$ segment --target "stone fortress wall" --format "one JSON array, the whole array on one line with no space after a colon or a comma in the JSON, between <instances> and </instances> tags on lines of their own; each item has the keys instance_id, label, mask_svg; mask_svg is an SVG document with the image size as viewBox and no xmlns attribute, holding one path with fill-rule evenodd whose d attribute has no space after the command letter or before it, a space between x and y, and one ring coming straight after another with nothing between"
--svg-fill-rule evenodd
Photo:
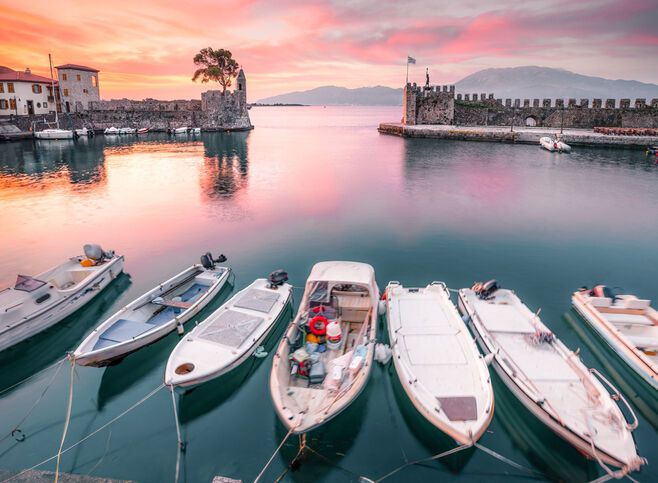
<instances>
[{"instance_id":1,"label":"stone fortress wall","mask_svg":"<svg viewBox=\"0 0 658 483\"><path fill-rule=\"evenodd\" d=\"M403 123L410 125L424 124L490 126L523 126L583 128L591 129L597 127L658 128L658 99L652 99L648 104L646 99L637 98L632 105L631 99L621 99L618 104L615 99L592 99L568 99L565 104L565 99L496 99L494 94L455 94L455 86L445 86L432 85L418 86L414 83L405 85L403 108Z\"/></svg>"}]
</instances>

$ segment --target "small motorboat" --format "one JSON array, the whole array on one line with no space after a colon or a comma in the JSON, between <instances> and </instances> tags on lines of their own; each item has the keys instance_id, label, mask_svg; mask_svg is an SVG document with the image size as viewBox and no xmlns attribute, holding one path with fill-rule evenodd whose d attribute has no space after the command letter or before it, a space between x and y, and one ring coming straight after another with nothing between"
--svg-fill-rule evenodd
<instances>
[{"instance_id":1,"label":"small motorboat","mask_svg":"<svg viewBox=\"0 0 658 483\"><path fill-rule=\"evenodd\" d=\"M292 296L292 286L286 283L287 279L285 272L279 271L272 273L268 279L258 279L235 295L199 324L186 336L182 339L170 354L165 370L164 383L171 387L191 387L223 375L236 368L255 352L278 322L290 303Z\"/></svg>"},{"instance_id":2,"label":"small motorboat","mask_svg":"<svg viewBox=\"0 0 658 483\"><path fill-rule=\"evenodd\" d=\"M201 133L201 128L199 127L195 127L197 128L190 128L189 133L193 135L200 135Z\"/></svg>"},{"instance_id":3,"label":"small motorboat","mask_svg":"<svg viewBox=\"0 0 658 483\"><path fill-rule=\"evenodd\" d=\"M74 135L74 131L56 128L46 129L34 133L35 138L42 140L58 140L73 139Z\"/></svg>"},{"instance_id":4,"label":"small motorboat","mask_svg":"<svg viewBox=\"0 0 658 483\"><path fill-rule=\"evenodd\" d=\"M178 127L180 128L176 128L172 129L172 133L175 134L188 134L189 130L189 128L187 127Z\"/></svg>"},{"instance_id":5,"label":"small motorboat","mask_svg":"<svg viewBox=\"0 0 658 483\"><path fill-rule=\"evenodd\" d=\"M494 408L494 394L487 365L453 303L444 282L434 282L423 288L405 288L398 282L390 282L386 289L388 331L395 368L403 388L418 411L432 424L455 440L458 444L472 445L483 435L493 416Z\"/></svg>"},{"instance_id":6,"label":"small motorboat","mask_svg":"<svg viewBox=\"0 0 658 483\"><path fill-rule=\"evenodd\" d=\"M124 127L118 130L118 134L123 135L127 135L136 134L136 128Z\"/></svg>"},{"instance_id":7,"label":"small motorboat","mask_svg":"<svg viewBox=\"0 0 658 483\"><path fill-rule=\"evenodd\" d=\"M115 127L109 127L104 130L104 134L107 135L115 135L119 134L119 129Z\"/></svg>"},{"instance_id":8,"label":"small motorboat","mask_svg":"<svg viewBox=\"0 0 658 483\"><path fill-rule=\"evenodd\" d=\"M493 367L507 387L534 416L583 454L596 460L610 474L619 477L640 469L647 461L638 456L632 432L639 425L631 407L620 393L595 369L588 369L574 352L568 349L540 320L539 311L532 313L511 290L500 288L495 280L482 284L477 282L472 288L459 290L459 307L481 348L492 360ZM634 421L628 423L615 400L622 401ZM620 468L614 474L608 465Z\"/></svg>"},{"instance_id":9,"label":"small motorboat","mask_svg":"<svg viewBox=\"0 0 658 483\"><path fill-rule=\"evenodd\" d=\"M90 130L85 127L79 129L75 129L75 136L78 137L86 137L92 135L93 131Z\"/></svg>"},{"instance_id":10,"label":"small motorboat","mask_svg":"<svg viewBox=\"0 0 658 483\"><path fill-rule=\"evenodd\" d=\"M215 259L208 253L201 257L201 264L195 264L136 299L103 322L89 334L73 353L75 364L100 367L120 359L142 347L157 341L176 329L183 330L183 324L205 307L221 290L228 279L231 272L230 268L216 265L227 260L223 255Z\"/></svg>"},{"instance_id":11,"label":"small motorboat","mask_svg":"<svg viewBox=\"0 0 658 483\"><path fill-rule=\"evenodd\" d=\"M633 295L614 295L608 287L599 285L590 290L585 288L575 292L572 297L572 304L579 314L610 347L614 353L638 374L645 381L658 392L658 312L651 307L651 301L639 299Z\"/></svg>"},{"instance_id":12,"label":"small motorboat","mask_svg":"<svg viewBox=\"0 0 658 483\"><path fill-rule=\"evenodd\" d=\"M365 388L372 369L378 317L379 290L376 283L374 270L370 265L356 262L331 261L318 263L312 268L297 315L290 325L275 354L270 377L270 390L276 412L287 430L297 434L305 433L326 423L350 405Z\"/></svg>"},{"instance_id":13,"label":"small motorboat","mask_svg":"<svg viewBox=\"0 0 658 483\"><path fill-rule=\"evenodd\" d=\"M149 132L149 128L145 127L143 128L139 128L136 133L139 134L147 134Z\"/></svg>"},{"instance_id":14,"label":"small motorboat","mask_svg":"<svg viewBox=\"0 0 658 483\"><path fill-rule=\"evenodd\" d=\"M646 154L649 155L658 155L658 146L648 146L646 149Z\"/></svg>"},{"instance_id":15,"label":"small motorboat","mask_svg":"<svg viewBox=\"0 0 658 483\"><path fill-rule=\"evenodd\" d=\"M85 256L74 257L60 265L33 277L24 275L18 275L15 285L0 291L0 351L12 346L38 333L55 324L84 306L123 271L124 257L115 255L113 251L103 251L99 245L84 245Z\"/></svg>"},{"instance_id":16,"label":"small motorboat","mask_svg":"<svg viewBox=\"0 0 658 483\"><path fill-rule=\"evenodd\" d=\"M560 139L558 138L545 137L541 137L539 141L540 145L545 149L552 152L556 151L559 152L563 152L567 153L571 152L571 147Z\"/></svg>"}]
</instances>

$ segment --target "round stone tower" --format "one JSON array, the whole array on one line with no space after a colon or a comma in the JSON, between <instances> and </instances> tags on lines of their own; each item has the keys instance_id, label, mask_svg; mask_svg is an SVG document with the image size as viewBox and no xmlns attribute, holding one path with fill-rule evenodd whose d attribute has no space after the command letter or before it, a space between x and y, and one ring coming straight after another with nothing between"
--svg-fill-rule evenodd
<instances>
[{"instance_id":1,"label":"round stone tower","mask_svg":"<svg viewBox=\"0 0 658 483\"><path fill-rule=\"evenodd\" d=\"M236 92L241 94L243 96L246 102L246 89L247 91L246 82L246 77L242 68L240 68L237 78L237 83Z\"/></svg>"}]
</instances>

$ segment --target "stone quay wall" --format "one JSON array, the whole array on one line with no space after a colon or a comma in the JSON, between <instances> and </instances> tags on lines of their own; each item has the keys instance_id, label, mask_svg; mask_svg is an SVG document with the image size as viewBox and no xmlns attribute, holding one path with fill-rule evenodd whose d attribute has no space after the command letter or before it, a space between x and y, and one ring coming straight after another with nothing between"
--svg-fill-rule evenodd
<instances>
[{"instance_id":1,"label":"stone quay wall","mask_svg":"<svg viewBox=\"0 0 658 483\"><path fill-rule=\"evenodd\" d=\"M204 130L212 131L233 130L248 130L252 128L248 112L245 92L225 92L215 90L202 93L202 99L166 101L151 99L140 100L118 99L90 102L90 109L84 112L64 113L59 115L60 128L75 129L85 127L100 131L110 127L148 128L154 131L165 131L169 129L181 127L200 127ZM23 131L28 131L32 128L33 122L37 122L36 131L45 128L44 122L54 123L54 113L46 115L24 116L10 116L7 120Z\"/></svg>"},{"instance_id":2,"label":"stone quay wall","mask_svg":"<svg viewBox=\"0 0 658 483\"><path fill-rule=\"evenodd\" d=\"M565 104L565 99L496 99L493 94L455 94L454 86L428 86L420 87L415 84L407 84L404 91L404 109L403 124L410 125L435 124L440 125L485 126L521 126L582 128L589 129L597 127L658 128L658 99L647 100L639 98L632 104L630 99L621 99L618 104L615 99L592 99L568 99Z\"/></svg>"}]
</instances>

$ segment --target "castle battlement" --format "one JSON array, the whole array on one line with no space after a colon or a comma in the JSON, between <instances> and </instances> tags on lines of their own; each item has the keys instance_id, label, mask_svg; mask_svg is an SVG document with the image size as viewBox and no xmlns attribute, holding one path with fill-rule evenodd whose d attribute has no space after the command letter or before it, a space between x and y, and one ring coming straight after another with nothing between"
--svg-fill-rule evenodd
<instances>
[{"instance_id":1,"label":"castle battlement","mask_svg":"<svg viewBox=\"0 0 658 483\"><path fill-rule=\"evenodd\" d=\"M404 108L403 123L410 125L423 124L454 125L513 125L590 128L597 127L623 127L658 128L658 99L654 98L649 102L643 98L636 98L633 103L630 98L617 99L607 99L569 98L545 99L496 98L493 93L455 93L455 85L431 85L419 86L414 83L407 83L404 90Z\"/></svg>"}]
</instances>

